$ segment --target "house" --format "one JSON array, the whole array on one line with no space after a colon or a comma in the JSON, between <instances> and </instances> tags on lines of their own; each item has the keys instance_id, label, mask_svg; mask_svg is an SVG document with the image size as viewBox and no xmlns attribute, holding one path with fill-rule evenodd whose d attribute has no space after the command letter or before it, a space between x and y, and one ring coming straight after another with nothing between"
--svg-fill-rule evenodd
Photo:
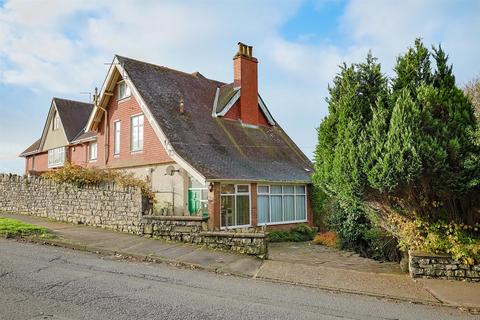
<instances>
[{"instance_id":1,"label":"house","mask_svg":"<svg viewBox=\"0 0 480 320\"><path fill-rule=\"evenodd\" d=\"M258 92L257 61L252 54L252 47L239 43L238 51L233 59L234 77L232 84L208 79L198 72L187 73L116 55L113 60L102 88L93 105L54 98L40 139L20 155L26 158L26 170L40 172L53 169L68 161L84 166L123 169L149 181L158 200L157 211L173 215L196 214L208 215L209 228L216 229L243 227L290 228L299 223L312 223L311 182L312 164L275 120Z\"/></svg>"}]
</instances>

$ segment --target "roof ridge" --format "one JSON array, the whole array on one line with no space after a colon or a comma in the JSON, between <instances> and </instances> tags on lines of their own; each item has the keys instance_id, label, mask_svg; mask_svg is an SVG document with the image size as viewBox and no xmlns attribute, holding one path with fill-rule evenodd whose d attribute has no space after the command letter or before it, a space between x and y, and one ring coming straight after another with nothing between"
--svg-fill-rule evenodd
<instances>
[{"instance_id":1,"label":"roof ridge","mask_svg":"<svg viewBox=\"0 0 480 320\"><path fill-rule=\"evenodd\" d=\"M78 103L86 104L94 106L93 105L93 103L86 102L70 99L57 97L53 97L52 100L60 100L73 102Z\"/></svg>"},{"instance_id":2,"label":"roof ridge","mask_svg":"<svg viewBox=\"0 0 480 320\"><path fill-rule=\"evenodd\" d=\"M190 76L191 77L198 79L199 77L194 74L199 74L203 78L209 81L220 83L224 84L224 82L217 80L208 78L198 71L191 73L184 71L179 70L164 66L153 63L140 60L115 54L115 56L124 59L145 64L175 72Z\"/></svg>"}]
</instances>

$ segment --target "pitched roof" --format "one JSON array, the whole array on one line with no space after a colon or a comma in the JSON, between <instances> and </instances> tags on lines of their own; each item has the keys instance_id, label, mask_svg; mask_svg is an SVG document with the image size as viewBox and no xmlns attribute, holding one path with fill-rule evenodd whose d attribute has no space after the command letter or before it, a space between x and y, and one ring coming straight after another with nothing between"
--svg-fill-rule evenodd
<instances>
[{"instance_id":1,"label":"pitched roof","mask_svg":"<svg viewBox=\"0 0 480 320\"><path fill-rule=\"evenodd\" d=\"M226 84L199 76L123 57L117 56L117 58L177 154L203 175L207 180L222 179L268 181L310 181L311 162L278 125L253 128L243 126L240 122L212 117L212 109L217 89ZM185 112L181 114L179 106L182 99L184 103Z\"/></svg>"},{"instance_id":2,"label":"pitched roof","mask_svg":"<svg viewBox=\"0 0 480 320\"><path fill-rule=\"evenodd\" d=\"M235 88L233 83L232 83L221 86L219 89L218 101L216 107L216 112L219 113L224 109L227 104L235 95L239 90L241 88Z\"/></svg>"},{"instance_id":3,"label":"pitched roof","mask_svg":"<svg viewBox=\"0 0 480 320\"><path fill-rule=\"evenodd\" d=\"M54 97L51 103L55 105L62 123L65 134L69 143L71 143L75 140L90 138L92 133L86 133L84 132L88 119L93 108L93 104L71 100ZM19 156L25 156L37 153L41 151L42 138L46 133L45 128L42 137L25 150ZM49 121L47 117L47 125ZM52 110L53 106L49 109Z\"/></svg>"},{"instance_id":4,"label":"pitched roof","mask_svg":"<svg viewBox=\"0 0 480 320\"><path fill-rule=\"evenodd\" d=\"M27 156L25 155L36 153L38 150L40 145L41 139L39 139L36 141L19 155L20 157L23 156Z\"/></svg>"},{"instance_id":5,"label":"pitched roof","mask_svg":"<svg viewBox=\"0 0 480 320\"><path fill-rule=\"evenodd\" d=\"M83 132L91 112L93 108L93 104L89 103L82 102L58 98L54 97L53 100L56 106L66 135L69 142L72 142L79 134Z\"/></svg>"}]
</instances>

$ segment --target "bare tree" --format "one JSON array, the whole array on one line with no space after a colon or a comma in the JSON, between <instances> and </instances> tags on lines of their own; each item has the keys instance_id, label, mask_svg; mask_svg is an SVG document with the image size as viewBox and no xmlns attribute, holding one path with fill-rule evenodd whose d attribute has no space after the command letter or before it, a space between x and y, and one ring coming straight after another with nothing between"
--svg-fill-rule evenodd
<instances>
[{"instance_id":1,"label":"bare tree","mask_svg":"<svg viewBox=\"0 0 480 320\"><path fill-rule=\"evenodd\" d=\"M480 76L478 76L472 80L465 86L464 90L466 94L471 100L475 109L475 114L478 120L479 118L480 120Z\"/></svg>"}]
</instances>

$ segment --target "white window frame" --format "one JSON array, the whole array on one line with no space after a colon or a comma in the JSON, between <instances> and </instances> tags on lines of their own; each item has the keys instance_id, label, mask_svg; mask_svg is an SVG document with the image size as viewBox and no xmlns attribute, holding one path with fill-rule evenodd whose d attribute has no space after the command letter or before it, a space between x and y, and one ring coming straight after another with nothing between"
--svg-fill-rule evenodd
<instances>
[{"instance_id":1,"label":"white window frame","mask_svg":"<svg viewBox=\"0 0 480 320\"><path fill-rule=\"evenodd\" d=\"M131 92L130 88L126 82L127 81L122 80L117 83L117 93L118 101L125 99L131 96Z\"/></svg>"},{"instance_id":2,"label":"white window frame","mask_svg":"<svg viewBox=\"0 0 480 320\"><path fill-rule=\"evenodd\" d=\"M281 184L283 185L276 184L270 185L263 184L259 184L257 187L257 221L259 216L258 211L258 196L260 195L269 197L269 208L268 221L271 221L272 214L271 195L271 186L282 186L282 191L281 195L282 199L282 221L276 222L266 222L262 223L258 222L257 225L260 226L276 225L285 224L304 223L308 222L308 193L306 185L292 184ZM294 196L294 206L295 220L285 221L284 196ZM300 220L296 219L297 212L296 208L297 204L297 200L296 196L305 196L305 219ZM287 193L289 194L284 193L284 186L293 186L294 190L293 194ZM302 186L304 190L304 193L298 193L297 195L296 187L300 187L298 186ZM268 187L269 190L268 193L262 192L259 191L260 187ZM272 194L277 196L281 194L279 194Z\"/></svg>"},{"instance_id":3,"label":"white window frame","mask_svg":"<svg viewBox=\"0 0 480 320\"><path fill-rule=\"evenodd\" d=\"M132 115L130 121L130 151L133 153L139 152L143 151L144 145L144 139L145 119L144 114L135 114L137 115ZM138 146L134 147L134 143L133 136L134 130L138 130L137 134L138 142ZM135 118L142 118L142 122L141 126L139 125L134 126L133 122ZM140 139L140 127L142 128L141 133L141 140ZM140 146L140 140L141 144Z\"/></svg>"},{"instance_id":4,"label":"white window frame","mask_svg":"<svg viewBox=\"0 0 480 320\"><path fill-rule=\"evenodd\" d=\"M63 166L65 164L66 156L66 148L64 147L57 147L59 148L55 148L48 150L48 168L54 168Z\"/></svg>"},{"instance_id":5,"label":"white window frame","mask_svg":"<svg viewBox=\"0 0 480 320\"><path fill-rule=\"evenodd\" d=\"M95 142L90 142L89 145L89 160L90 162L94 162L97 161L98 155L98 144L95 140Z\"/></svg>"},{"instance_id":6,"label":"white window frame","mask_svg":"<svg viewBox=\"0 0 480 320\"><path fill-rule=\"evenodd\" d=\"M54 131L58 130L60 127L60 118L57 111L55 111L54 114L52 128L53 132Z\"/></svg>"},{"instance_id":7,"label":"white window frame","mask_svg":"<svg viewBox=\"0 0 480 320\"><path fill-rule=\"evenodd\" d=\"M249 184L240 184L226 183L222 183L225 185L234 185L234 193L229 193L231 194L221 192L221 185L220 188L220 200L222 196L233 196L234 200L234 221L236 221L237 215L237 195L243 196L248 195L249 199L249 224L244 225L226 226L222 226L222 215L220 211L220 231L221 230L241 228L246 228L251 227L252 223L252 204L251 189L251 185ZM238 186L248 186L248 192L238 192ZM220 205L220 209L221 211L221 203Z\"/></svg>"},{"instance_id":8,"label":"white window frame","mask_svg":"<svg viewBox=\"0 0 480 320\"><path fill-rule=\"evenodd\" d=\"M114 141L113 154L117 156L120 154L121 149L121 121L119 120L117 120L113 122L114 132ZM118 129L117 127L118 124Z\"/></svg>"}]
</instances>

